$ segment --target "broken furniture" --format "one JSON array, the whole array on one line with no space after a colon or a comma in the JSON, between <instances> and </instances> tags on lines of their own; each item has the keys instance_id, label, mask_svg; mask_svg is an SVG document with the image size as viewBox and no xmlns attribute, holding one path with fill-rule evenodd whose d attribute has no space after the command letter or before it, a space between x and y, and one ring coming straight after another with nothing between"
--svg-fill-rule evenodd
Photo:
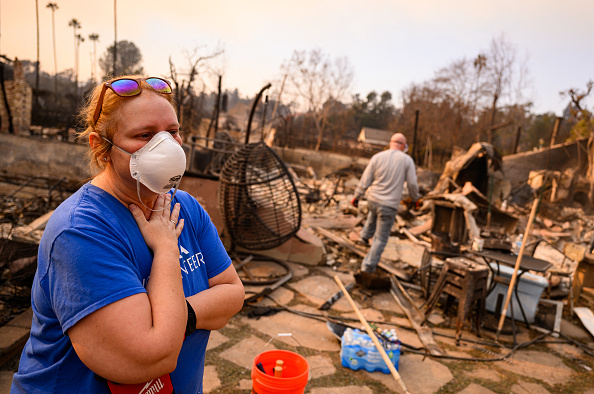
<instances>
[{"instance_id":1,"label":"broken furniture","mask_svg":"<svg viewBox=\"0 0 594 394\"><path fill-rule=\"evenodd\" d=\"M454 157L446 163L444 170L437 184L433 191L438 194L453 192L455 187L462 187L467 182L472 183L483 195L487 195L490 187L490 174L496 172L500 172L501 164L501 158L492 145L484 142L474 144L465 152Z\"/></svg>"},{"instance_id":2,"label":"broken furniture","mask_svg":"<svg viewBox=\"0 0 594 394\"><path fill-rule=\"evenodd\" d=\"M459 245L467 242L469 237L466 225L466 221L464 212L464 208L458 206L451 202L434 200L432 203L432 218L431 235L433 250L440 251L459 252Z\"/></svg>"},{"instance_id":3,"label":"broken furniture","mask_svg":"<svg viewBox=\"0 0 594 394\"><path fill-rule=\"evenodd\" d=\"M226 227L234 244L249 250L261 250L270 249L280 245L294 236L301 226L301 206L298 193L292 178L284 164L272 149L262 142L246 145L233 154L226 162L221 172L220 181L220 206Z\"/></svg>"},{"instance_id":4,"label":"broken furniture","mask_svg":"<svg viewBox=\"0 0 594 394\"><path fill-rule=\"evenodd\" d=\"M573 277L576 271L577 263L569 256L565 252L558 249L547 240L538 240L533 249L532 256L552 263L552 267L547 272L547 277L549 284L546 289L547 298L552 299L556 299L568 297L570 316L573 316L573 303L574 299L573 284ZM561 281L555 290L553 287L553 275L562 278L566 278L567 282L567 286L563 286ZM570 252L574 258L577 254ZM562 290L566 287L567 291ZM581 259L583 258L583 253Z\"/></svg>"},{"instance_id":5,"label":"broken furniture","mask_svg":"<svg viewBox=\"0 0 594 394\"><path fill-rule=\"evenodd\" d=\"M507 311L505 315L514 319L519 309L526 325L533 322L537 304L543 291L548 285L548 281L542 276L529 273L528 271L545 274L552 264L524 253L519 269L514 289L514 295L511 300L511 307ZM492 273L492 278L486 301L486 309L491 312L500 312L501 305L505 302L510 282L518 256L513 254L494 251L484 251L480 252L472 251L470 253L480 257L486 262ZM528 309L527 315L524 306Z\"/></svg>"},{"instance_id":6,"label":"broken furniture","mask_svg":"<svg viewBox=\"0 0 594 394\"><path fill-rule=\"evenodd\" d=\"M476 224L480 227L495 233L504 234L510 234L514 233L518 222L518 218L498 208L492 201L469 182L466 182L461 193L477 207L474 212L474 216L476 219Z\"/></svg>"},{"instance_id":7,"label":"broken furniture","mask_svg":"<svg viewBox=\"0 0 594 394\"><path fill-rule=\"evenodd\" d=\"M594 254L588 251L585 255L582 261L579 262L574 277L574 288L575 290L574 295L577 299L581 294L584 287L589 288L594 288Z\"/></svg>"},{"instance_id":8,"label":"broken furniture","mask_svg":"<svg viewBox=\"0 0 594 394\"><path fill-rule=\"evenodd\" d=\"M441 273L431 294L425 306L425 321L443 292L447 295L446 305L443 312L446 313L453 297L458 299L458 309L455 338L457 346L460 340L462 327L473 305L476 305L476 331L478 336L481 318L484 312L487 283L489 269L484 265L469 259L462 257L450 257L445 260Z\"/></svg>"},{"instance_id":9,"label":"broken furniture","mask_svg":"<svg viewBox=\"0 0 594 394\"><path fill-rule=\"evenodd\" d=\"M292 238L301 227L301 205L295 185L286 167L270 147L261 142L246 145L234 153L224 164L220 178L220 207L222 216L231 239L231 255L236 256L235 245L248 250L263 250L275 248ZM263 290L246 299L244 304L256 301L269 294L292 278L292 272L287 264L272 257L257 255L247 255L236 266L236 270L240 269L246 274L247 278L240 277L244 285L253 285L272 284ZM260 275L255 274L256 269L250 270L247 265L255 259L265 262L256 268L264 272ZM279 265L287 271L281 275L274 272Z\"/></svg>"}]
</instances>

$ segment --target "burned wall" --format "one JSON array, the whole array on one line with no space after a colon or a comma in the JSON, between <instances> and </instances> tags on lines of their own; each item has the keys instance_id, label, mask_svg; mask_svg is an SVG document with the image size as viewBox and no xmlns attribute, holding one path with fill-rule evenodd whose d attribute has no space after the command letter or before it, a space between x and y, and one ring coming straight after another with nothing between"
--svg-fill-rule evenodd
<instances>
[{"instance_id":1,"label":"burned wall","mask_svg":"<svg viewBox=\"0 0 594 394\"><path fill-rule=\"evenodd\" d=\"M76 183L81 182L90 177L90 173L85 155L87 150L86 146L41 138L0 133L0 172L7 175L32 176L55 178L65 177L70 182Z\"/></svg>"},{"instance_id":2,"label":"burned wall","mask_svg":"<svg viewBox=\"0 0 594 394\"><path fill-rule=\"evenodd\" d=\"M528 180L530 171L547 170L563 171L569 168L587 168L587 137L577 141L554 145L550 148L504 156L502 162L502 169L506 179L515 187L524 183Z\"/></svg>"},{"instance_id":3,"label":"burned wall","mask_svg":"<svg viewBox=\"0 0 594 394\"><path fill-rule=\"evenodd\" d=\"M2 92L0 92L0 131L4 133L9 133L9 118L8 111L6 107L7 100L10 110L14 131L16 133L29 133L29 129L31 125L32 103L32 89L26 81L22 65L17 59L14 63L14 80L10 81L5 81L4 85L6 94L6 101Z\"/></svg>"},{"instance_id":4,"label":"burned wall","mask_svg":"<svg viewBox=\"0 0 594 394\"><path fill-rule=\"evenodd\" d=\"M323 151L316 151L304 149L286 149L274 147L273 148L277 154L284 162L301 165L307 167L312 167L318 177L325 177L341 169L352 167L356 167L365 168L369 161L369 158L354 157Z\"/></svg>"}]
</instances>

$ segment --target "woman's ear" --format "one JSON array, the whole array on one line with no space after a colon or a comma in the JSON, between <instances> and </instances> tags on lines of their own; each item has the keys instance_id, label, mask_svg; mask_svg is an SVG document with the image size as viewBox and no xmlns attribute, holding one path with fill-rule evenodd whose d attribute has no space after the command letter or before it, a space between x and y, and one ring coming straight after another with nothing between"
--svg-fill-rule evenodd
<instances>
[{"instance_id":1,"label":"woman's ear","mask_svg":"<svg viewBox=\"0 0 594 394\"><path fill-rule=\"evenodd\" d=\"M92 150L93 150L104 141L103 140L101 136L97 133L96 132L92 132L90 133L89 134L89 144Z\"/></svg>"}]
</instances>

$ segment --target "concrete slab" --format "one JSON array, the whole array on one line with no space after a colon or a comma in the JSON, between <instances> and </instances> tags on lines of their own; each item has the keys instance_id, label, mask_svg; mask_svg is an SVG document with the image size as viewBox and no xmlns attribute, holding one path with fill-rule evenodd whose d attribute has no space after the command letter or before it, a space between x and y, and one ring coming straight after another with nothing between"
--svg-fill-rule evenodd
<instances>
[{"instance_id":1,"label":"concrete slab","mask_svg":"<svg viewBox=\"0 0 594 394\"><path fill-rule=\"evenodd\" d=\"M443 314L442 312L434 311L433 310L427 318L427 321L433 325L436 326L444 324L446 320L444 319Z\"/></svg>"},{"instance_id":2,"label":"concrete slab","mask_svg":"<svg viewBox=\"0 0 594 394\"><path fill-rule=\"evenodd\" d=\"M247 369L251 370L253 361L256 356L262 352L266 342L259 338L254 336L252 336L241 341L235 345L219 354L220 357L237 365ZM265 350L272 350L277 348L272 343L267 346Z\"/></svg>"},{"instance_id":3,"label":"concrete slab","mask_svg":"<svg viewBox=\"0 0 594 394\"><path fill-rule=\"evenodd\" d=\"M354 275L351 273L339 272L330 267L320 267L319 271L331 278L335 284L336 288L336 292L340 290L338 286L334 280L334 276L338 276L338 277L343 283L346 287L347 284L355 281Z\"/></svg>"},{"instance_id":4,"label":"concrete slab","mask_svg":"<svg viewBox=\"0 0 594 394\"><path fill-rule=\"evenodd\" d=\"M31 307L24 312L19 315L7 323L6 325L16 327L24 328L28 330L30 330L32 322L33 313Z\"/></svg>"},{"instance_id":5,"label":"concrete slab","mask_svg":"<svg viewBox=\"0 0 594 394\"><path fill-rule=\"evenodd\" d=\"M397 324L400 327L412 328L412 325L409 319L408 318L400 317L394 317L394 316L390 318L390 322Z\"/></svg>"},{"instance_id":6,"label":"concrete slab","mask_svg":"<svg viewBox=\"0 0 594 394\"><path fill-rule=\"evenodd\" d=\"M7 361L16 354L21 351L29 336L30 329L8 325L0 327L0 365Z\"/></svg>"},{"instance_id":7,"label":"concrete slab","mask_svg":"<svg viewBox=\"0 0 594 394\"><path fill-rule=\"evenodd\" d=\"M407 239L401 239L398 237L390 237L383 254L382 253L382 258L394 261L401 261L413 267L420 268L424 253L427 253L426 248L421 245L416 244Z\"/></svg>"},{"instance_id":8,"label":"concrete slab","mask_svg":"<svg viewBox=\"0 0 594 394\"><path fill-rule=\"evenodd\" d=\"M267 297L263 298L258 304L260 306L278 306L277 304L283 305L285 306L289 304L293 300L295 295L294 292L284 287L280 287L274 291Z\"/></svg>"},{"instance_id":9,"label":"concrete slab","mask_svg":"<svg viewBox=\"0 0 594 394\"><path fill-rule=\"evenodd\" d=\"M449 369L444 365L426 357L423 362L423 356L410 354L405 354L401 356L399 366L399 373L409 392L417 394L431 394L436 392L443 386L452 380L453 376ZM398 393L404 393L399 384L391 374L385 374L381 372L375 372L371 373L365 372L370 377L380 382L391 390Z\"/></svg>"},{"instance_id":10,"label":"concrete slab","mask_svg":"<svg viewBox=\"0 0 594 394\"><path fill-rule=\"evenodd\" d=\"M441 345L446 345L452 348L458 348L458 347L455 342L455 339L450 337L446 337L442 335L436 335L437 331L433 329L434 335L434 337L437 343ZM460 346L463 346L464 342L460 341ZM452 335L453 337L454 333L452 330Z\"/></svg>"},{"instance_id":11,"label":"concrete slab","mask_svg":"<svg viewBox=\"0 0 594 394\"><path fill-rule=\"evenodd\" d=\"M314 355L316 356L307 357L306 359L308 362L310 370L310 379L315 379L317 378L334 374L336 370L330 357L326 355Z\"/></svg>"},{"instance_id":12,"label":"concrete slab","mask_svg":"<svg viewBox=\"0 0 594 394\"><path fill-rule=\"evenodd\" d=\"M250 379L241 379L239 382L239 390L251 390L252 388L252 380Z\"/></svg>"},{"instance_id":13,"label":"concrete slab","mask_svg":"<svg viewBox=\"0 0 594 394\"><path fill-rule=\"evenodd\" d=\"M309 273L309 269L305 266L301 264L288 262L289 267L290 267L293 274L293 278L299 278L304 276L308 274Z\"/></svg>"},{"instance_id":14,"label":"concrete slab","mask_svg":"<svg viewBox=\"0 0 594 394\"><path fill-rule=\"evenodd\" d=\"M497 382L501 381L501 375L496 371L492 369L481 368L475 369L471 371L466 372L465 375L471 378L476 379L486 380L490 381Z\"/></svg>"},{"instance_id":15,"label":"concrete slab","mask_svg":"<svg viewBox=\"0 0 594 394\"><path fill-rule=\"evenodd\" d=\"M271 257L286 262L290 262L308 265L309 266L317 266L323 264L325 260L325 255L323 243L314 244L307 242L311 239L305 236L298 238L294 236L284 243L272 249L262 250L254 250L253 253ZM238 246L236 250L247 252L246 250ZM301 229L299 231L305 231L305 229Z\"/></svg>"},{"instance_id":16,"label":"concrete slab","mask_svg":"<svg viewBox=\"0 0 594 394\"><path fill-rule=\"evenodd\" d=\"M203 390L205 394L212 392L217 389L221 386L221 382L216 371L216 367L211 365L207 365L204 370L203 381Z\"/></svg>"},{"instance_id":17,"label":"concrete slab","mask_svg":"<svg viewBox=\"0 0 594 394\"><path fill-rule=\"evenodd\" d=\"M343 387L332 387L314 388L308 393L313 394L373 394L373 392L370 388L363 386L345 386Z\"/></svg>"},{"instance_id":18,"label":"concrete slab","mask_svg":"<svg viewBox=\"0 0 594 394\"><path fill-rule=\"evenodd\" d=\"M586 330L581 327L576 326L562 318L560 332L565 335L572 338L582 341L587 340L591 340L591 336Z\"/></svg>"},{"instance_id":19,"label":"concrete slab","mask_svg":"<svg viewBox=\"0 0 594 394\"><path fill-rule=\"evenodd\" d=\"M238 328L235 323L237 322L233 320L229 321L225 326L225 328L234 329L238 329Z\"/></svg>"},{"instance_id":20,"label":"concrete slab","mask_svg":"<svg viewBox=\"0 0 594 394\"><path fill-rule=\"evenodd\" d=\"M577 346L565 343L547 343L547 347L553 351L560 356L566 356L568 355L577 358L581 358L584 354L583 350L578 347Z\"/></svg>"},{"instance_id":21,"label":"concrete slab","mask_svg":"<svg viewBox=\"0 0 594 394\"><path fill-rule=\"evenodd\" d=\"M461 394L489 394L494 393L494 392L483 386L473 383L468 386L459 392Z\"/></svg>"},{"instance_id":22,"label":"concrete slab","mask_svg":"<svg viewBox=\"0 0 594 394\"><path fill-rule=\"evenodd\" d=\"M295 311L309 313L320 315L320 311L317 308L304 304L298 304L291 308L294 309Z\"/></svg>"},{"instance_id":23,"label":"concrete slab","mask_svg":"<svg viewBox=\"0 0 594 394\"><path fill-rule=\"evenodd\" d=\"M397 328L395 329L399 339L403 342L411 346L416 347L421 347L425 346L423 344L420 340L416 332L408 330L400 329Z\"/></svg>"},{"instance_id":24,"label":"concrete slab","mask_svg":"<svg viewBox=\"0 0 594 394\"><path fill-rule=\"evenodd\" d=\"M7 325L0 328L0 354L4 354L4 353L12 348L17 344L22 342L23 345L28 338L30 330L25 328L18 327Z\"/></svg>"},{"instance_id":25,"label":"concrete slab","mask_svg":"<svg viewBox=\"0 0 594 394\"><path fill-rule=\"evenodd\" d=\"M528 330L522 327L516 333L516 339L517 343L523 343L530 342L532 339ZM512 348L513 340L513 334L505 335L502 333L499 338L499 342L503 344L508 344ZM495 339L497 334L494 332L490 332L485 330L485 334L490 335L487 337ZM516 330L520 325L516 325ZM483 330L480 331L483 332Z\"/></svg>"},{"instance_id":26,"label":"concrete slab","mask_svg":"<svg viewBox=\"0 0 594 394\"><path fill-rule=\"evenodd\" d=\"M520 381L511 387L510 392L514 394L551 394L548 390L539 384Z\"/></svg>"},{"instance_id":27,"label":"concrete slab","mask_svg":"<svg viewBox=\"0 0 594 394\"><path fill-rule=\"evenodd\" d=\"M300 345L312 349L327 351L339 351L340 347L334 335L328 329L325 322L314 320L287 312L281 312L271 316L263 317L257 320L242 318L243 322L247 324L253 329L258 331L270 337L273 337L280 333L291 333L294 338L288 337L281 337L277 339L291 346L298 346L296 339Z\"/></svg>"},{"instance_id":28,"label":"concrete slab","mask_svg":"<svg viewBox=\"0 0 594 394\"><path fill-rule=\"evenodd\" d=\"M383 292L373 296L372 301L373 307L379 310L387 311L398 314L405 315L404 312L391 294L387 292Z\"/></svg>"},{"instance_id":29,"label":"concrete slab","mask_svg":"<svg viewBox=\"0 0 594 394\"><path fill-rule=\"evenodd\" d=\"M452 350L445 350L446 354L451 357L469 358L473 358L473 356L468 353L462 351ZM443 359L441 361L447 364L453 363L460 362L460 360L455 360Z\"/></svg>"},{"instance_id":30,"label":"concrete slab","mask_svg":"<svg viewBox=\"0 0 594 394\"><path fill-rule=\"evenodd\" d=\"M339 291L340 289L335 281L328 276L320 275L315 275L301 280L295 283L290 283L289 286L307 298L312 303L319 307L329 298ZM342 297L339 301L332 306L336 310L351 310L350 305L345 297ZM345 309L347 305L349 309Z\"/></svg>"},{"instance_id":31,"label":"concrete slab","mask_svg":"<svg viewBox=\"0 0 594 394\"><path fill-rule=\"evenodd\" d=\"M365 309L359 309L360 312L363 316L368 322L379 321L379 322L387 320L383 317L383 316L381 312L374 309L367 308ZM358 315L354 312L350 313L349 313L342 315L344 316L358 320Z\"/></svg>"},{"instance_id":32,"label":"concrete slab","mask_svg":"<svg viewBox=\"0 0 594 394\"><path fill-rule=\"evenodd\" d=\"M320 227L328 229L332 228L335 229L342 229L347 230L357 227L363 219L363 217L358 217L350 215L346 215L342 214L338 216L333 214L329 217L318 217L304 216L302 219L302 226L315 227Z\"/></svg>"},{"instance_id":33,"label":"concrete slab","mask_svg":"<svg viewBox=\"0 0 594 394\"><path fill-rule=\"evenodd\" d=\"M436 340L453 344L455 347L455 326L449 327L436 327L432 328L433 333L434 332ZM480 341L480 338L477 337L475 333L470 331L470 327L468 326L468 322L465 322L465 325L463 326L461 338L465 340L460 342L460 346L470 346L468 341ZM456 318L452 319L452 324L456 324Z\"/></svg>"},{"instance_id":34,"label":"concrete slab","mask_svg":"<svg viewBox=\"0 0 594 394\"><path fill-rule=\"evenodd\" d=\"M565 365L562 359L550 353L530 350L525 350L514 353L511 364L504 362L496 362L494 365L511 372L524 376L540 380L551 385L567 383L574 375L574 371Z\"/></svg>"},{"instance_id":35,"label":"concrete slab","mask_svg":"<svg viewBox=\"0 0 594 394\"><path fill-rule=\"evenodd\" d=\"M12 378L14 374L14 372L8 371L0 371L0 393L10 393L10 390L12 382Z\"/></svg>"},{"instance_id":36,"label":"concrete slab","mask_svg":"<svg viewBox=\"0 0 594 394\"><path fill-rule=\"evenodd\" d=\"M228 341L230 339L218 331L214 330L215 331L211 331L208 344L207 347L207 351L208 351L215 348Z\"/></svg>"}]
</instances>

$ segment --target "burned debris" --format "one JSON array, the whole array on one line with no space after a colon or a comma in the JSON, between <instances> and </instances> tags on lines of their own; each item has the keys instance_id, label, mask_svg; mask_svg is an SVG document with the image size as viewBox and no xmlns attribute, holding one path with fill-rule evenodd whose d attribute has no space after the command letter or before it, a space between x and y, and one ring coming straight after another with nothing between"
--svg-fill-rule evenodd
<instances>
[{"instance_id":1,"label":"burned debris","mask_svg":"<svg viewBox=\"0 0 594 394\"><path fill-rule=\"evenodd\" d=\"M534 157L528 157L534 170L512 175L521 158L500 158L488 143L478 143L450 161L441 175L419 168L417 172L423 204L416 210L402 203L392 227L391 235L378 267L378 283L355 283L355 274L368 248L357 242L368 211L365 199L356 208L349 204L366 163L354 160L322 168L290 160L288 153L259 144L240 145L231 139L223 145L219 140L187 146L191 169L183 179L180 188L194 195L206 209L223 240L246 289L244 316L265 326L266 319L281 319L282 313L296 314L305 319L323 320L334 331L360 327L340 288L320 278L338 276L362 313L372 314L376 297L385 294L400 312L387 312L391 320L367 314L365 320L382 332L393 328L402 342L401 352L441 360L511 362L516 348L528 337L555 335L577 346L586 357L593 357L592 340L586 345L560 332L561 319L586 327L590 310L594 307L592 240L594 236L594 218L584 193L587 187L579 171L554 165L554 171L534 165ZM51 210L72 192L76 179L18 177L7 181L2 210L2 300L7 320L29 307L27 285L34 273L36 248ZM539 203L524 250L524 265L516 277L518 284L508 311L503 311L517 257L514 253L526 229L534 200ZM400 370L399 375L413 393L410 370ZM18 294L19 306L7 305L5 295ZM501 315L504 319L501 341L496 335ZM524 266L536 260L547 262L547 266ZM401 358L400 367L411 360ZM459 348L472 351L461 355Z\"/></svg>"}]
</instances>

